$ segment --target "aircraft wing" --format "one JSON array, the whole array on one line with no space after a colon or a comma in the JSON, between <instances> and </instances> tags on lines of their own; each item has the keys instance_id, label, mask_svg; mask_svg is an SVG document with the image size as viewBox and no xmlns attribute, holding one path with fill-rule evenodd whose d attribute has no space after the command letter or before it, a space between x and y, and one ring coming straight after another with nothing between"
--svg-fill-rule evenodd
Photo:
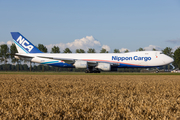
<instances>
[{"instance_id":1,"label":"aircraft wing","mask_svg":"<svg viewBox=\"0 0 180 120\"><path fill-rule=\"evenodd\" d=\"M115 63L111 62L113 63L109 62L102 61L98 61L91 59L93 60L88 60L78 59L64 58L55 57L47 56L38 55L35 57L49 59L56 60L60 60L64 62L69 64L73 64L77 61L87 61L88 66L95 66L99 63L108 63L114 66L118 66L119 64L120 63ZM16 54L14 55L19 57L26 58L34 58L35 56L30 55L32 54Z\"/></svg>"},{"instance_id":2,"label":"aircraft wing","mask_svg":"<svg viewBox=\"0 0 180 120\"><path fill-rule=\"evenodd\" d=\"M75 59L63 58L58 58L52 57L42 56L38 56L36 57L49 59L57 60L61 60L65 62L66 63L70 64L75 62Z\"/></svg>"},{"instance_id":3,"label":"aircraft wing","mask_svg":"<svg viewBox=\"0 0 180 120\"><path fill-rule=\"evenodd\" d=\"M77 61L87 61L88 65L91 66L95 66L99 63L109 63L114 66L118 65L117 66L120 64L119 63L115 63L111 62L113 63L103 61L89 60L76 59L64 58L48 57L46 56L37 56L37 57L49 59L57 60L61 60L65 62L65 63L72 64L76 62Z\"/></svg>"},{"instance_id":4,"label":"aircraft wing","mask_svg":"<svg viewBox=\"0 0 180 120\"><path fill-rule=\"evenodd\" d=\"M86 60L77 59L63 58L50 57L44 56L38 56L36 57L50 59L57 60L61 60L65 62L66 63L71 64L75 63L75 61L79 60L80 61L84 61ZM98 62L92 61L86 61L90 64L96 64Z\"/></svg>"}]
</instances>

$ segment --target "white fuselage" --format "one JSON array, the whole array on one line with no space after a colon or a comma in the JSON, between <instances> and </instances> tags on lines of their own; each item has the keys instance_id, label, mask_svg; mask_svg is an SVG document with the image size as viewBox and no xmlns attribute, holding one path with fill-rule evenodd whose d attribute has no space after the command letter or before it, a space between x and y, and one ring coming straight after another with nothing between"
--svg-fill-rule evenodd
<instances>
[{"instance_id":1,"label":"white fuselage","mask_svg":"<svg viewBox=\"0 0 180 120\"><path fill-rule=\"evenodd\" d=\"M41 51L29 41L22 35L18 32L11 32L12 37L14 40L14 42L18 51L15 55L16 58L21 59L28 60L32 62L43 64L60 67L67 67L74 68L72 67L79 68L87 68L87 72L93 72L98 73L102 70L107 71L113 71L115 67L116 68L123 67L132 67L130 68L137 67L144 68L153 67L157 67L169 64L169 63L174 62L172 58L166 55L161 53L161 51L142 51L138 52L120 53L59 53L56 54L52 53L44 53Z\"/></svg>"},{"instance_id":2,"label":"white fuselage","mask_svg":"<svg viewBox=\"0 0 180 120\"><path fill-rule=\"evenodd\" d=\"M156 67L166 65L174 61L173 60L171 57L161 53L161 51L140 51L142 52L138 52L120 53L59 53L55 54L51 53L38 53L20 54L23 55L34 57L30 60L33 62L39 63L42 64L46 64L54 66L65 67L73 67L73 64L68 64L63 61L64 59L88 61L89 62L97 62L114 64L118 64L117 67Z\"/></svg>"}]
</instances>

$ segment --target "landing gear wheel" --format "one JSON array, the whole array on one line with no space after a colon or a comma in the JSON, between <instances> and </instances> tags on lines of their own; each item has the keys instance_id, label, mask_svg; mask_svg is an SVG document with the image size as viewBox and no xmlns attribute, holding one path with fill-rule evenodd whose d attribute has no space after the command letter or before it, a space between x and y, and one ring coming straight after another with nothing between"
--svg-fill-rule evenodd
<instances>
[{"instance_id":1,"label":"landing gear wheel","mask_svg":"<svg viewBox=\"0 0 180 120\"><path fill-rule=\"evenodd\" d=\"M91 68L87 68L85 71L85 73L100 73L101 71L99 69Z\"/></svg>"},{"instance_id":2,"label":"landing gear wheel","mask_svg":"<svg viewBox=\"0 0 180 120\"><path fill-rule=\"evenodd\" d=\"M101 71L100 70L97 70L93 73L100 73Z\"/></svg>"},{"instance_id":3,"label":"landing gear wheel","mask_svg":"<svg viewBox=\"0 0 180 120\"><path fill-rule=\"evenodd\" d=\"M90 73L90 71L88 70L86 70L85 73Z\"/></svg>"}]
</instances>

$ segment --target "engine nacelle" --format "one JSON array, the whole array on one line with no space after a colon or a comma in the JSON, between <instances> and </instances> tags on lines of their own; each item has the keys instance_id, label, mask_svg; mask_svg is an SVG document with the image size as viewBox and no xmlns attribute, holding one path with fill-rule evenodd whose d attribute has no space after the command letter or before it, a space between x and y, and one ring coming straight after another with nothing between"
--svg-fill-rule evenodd
<instances>
[{"instance_id":1,"label":"engine nacelle","mask_svg":"<svg viewBox=\"0 0 180 120\"><path fill-rule=\"evenodd\" d=\"M15 58L20 60L20 57L18 56L14 56Z\"/></svg>"},{"instance_id":2,"label":"engine nacelle","mask_svg":"<svg viewBox=\"0 0 180 120\"><path fill-rule=\"evenodd\" d=\"M87 68L87 61L76 61L74 64L75 68Z\"/></svg>"},{"instance_id":3,"label":"engine nacelle","mask_svg":"<svg viewBox=\"0 0 180 120\"><path fill-rule=\"evenodd\" d=\"M99 69L100 69L104 71L111 71L111 65L107 63L97 63L99 64L95 67Z\"/></svg>"}]
</instances>

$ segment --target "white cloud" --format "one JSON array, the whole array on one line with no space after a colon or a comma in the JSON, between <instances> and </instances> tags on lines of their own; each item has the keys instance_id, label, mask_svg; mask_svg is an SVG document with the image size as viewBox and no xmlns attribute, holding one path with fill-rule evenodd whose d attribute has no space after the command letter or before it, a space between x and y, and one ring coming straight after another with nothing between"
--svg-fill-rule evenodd
<instances>
[{"instance_id":1,"label":"white cloud","mask_svg":"<svg viewBox=\"0 0 180 120\"><path fill-rule=\"evenodd\" d=\"M121 52L125 52L126 50L130 51L131 50L126 48L122 48L118 50Z\"/></svg>"},{"instance_id":2,"label":"white cloud","mask_svg":"<svg viewBox=\"0 0 180 120\"><path fill-rule=\"evenodd\" d=\"M107 50L105 51L110 51L111 50L109 46L108 45L104 45L101 47Z\"/></svg>"},{"instance_id":3,"label":"white cloud","mask_svg":"<svg viewBox=\"0 0 180 120\"><path fill-rule=\"evenodd\" d=\"M152 45L147 46L149 47L145 47L143 48L147 51L152 51L153 47L154 48L157 50L161 50L162 48L158 46Z\"/></svg>"},{"instance_id":4,"label":"white cloud","mask_svg":"<svg viewBox=\"0 0 180 120\"><path fill-rule=\"evenodd\" d=\"M11 46L9 45L13 45L11 44L15 42L12 41L8 41L7 44L7 45Z\"/></svg>"},{"instance_id":5,"label":"white cloud","mask_svg":"<svg viewBox=\"0 0 180 120\"><path fill-rule=\"evenodd\" d=\"M175 52L178 47L179 49L180 46L175 46L172 50L172 52Z\"/></svg>"},{"instance_id":6,"label":"white cloud","mask_svg":"<svg viewBox=\"0 0 180 120\"><path fill-rule=\"evenodd\" d=\"M6 43L2 41L1 43L0 41L0 45L4 44Z\"/></svg>"},{"instance_id":7,"label":"white cloud","mask_svg":"<svg viewBox=\"0 0 180 120\"><path fill-rule=\"evenodd\" d=\"M175 39L167 40L165 41L168 42L169 42L173 44L177 44L180 43L180 38Z\"/></svg>"},{"instance_id":8,"label":"white cloud","mask_svg":"<svg viewBox=\"0 0 180 120\"><path fill-rule=\"evenodd\" d=\"M100 51L101 48L104 48L109 51L110 49L110 47L106 45L100 45L102 44L98 41L92 36L86 36L86 37L79 39L75 39L74 42L68 43L64 43L54 44L46 45L46 48L47 46L49 52L50 52L52 47L55 46L56 46L60 47L60 51L63 52L64 49L68 47L71 51L75 51L77 49L84 49L86 51L90 48L94 48L97 52Z\"/></svg>"},{"instance_id":9,"label":"white cloud","mask_svg":"<svg viewBox=\"0 0 180 120\"><path fill-rule=\"evenodd\" d=\"M2 41L1 40L0 45L5 44L9 45L8 46L12 45L13 41L7 41L7 43L6 43Z\"/></svg>"}]
</instances>

